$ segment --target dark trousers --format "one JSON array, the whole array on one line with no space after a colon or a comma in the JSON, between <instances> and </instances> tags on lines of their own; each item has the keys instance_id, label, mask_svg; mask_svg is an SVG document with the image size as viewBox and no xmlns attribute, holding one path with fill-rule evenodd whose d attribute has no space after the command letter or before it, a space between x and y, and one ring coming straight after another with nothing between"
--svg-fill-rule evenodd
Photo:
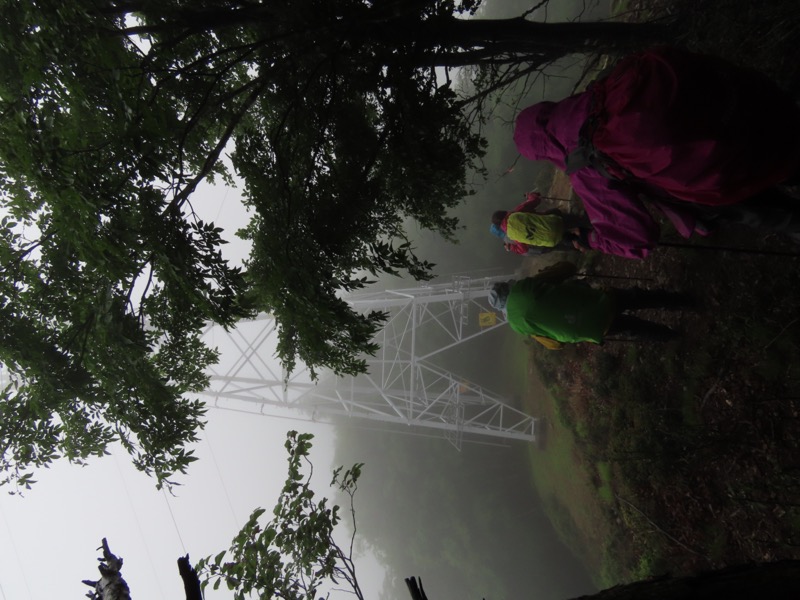
<instances>
[{"instance_id":1,"label":"dark trousers","mask_svg":"<svg viewBox=\"0 0 800 600\"><path fill-rule=\"evenodd\" d=\"M662 290L647 290L637 287L628 289L615 289L611 291L615 299L616 305L616 315L606 335L615 335L637 339L655 341L665 341L677 337L677 332L667 326L626 313L635 310L660 308L674 310L688 307L692 305L692 300L688 295Z\"/></svg>"}]
</instances>

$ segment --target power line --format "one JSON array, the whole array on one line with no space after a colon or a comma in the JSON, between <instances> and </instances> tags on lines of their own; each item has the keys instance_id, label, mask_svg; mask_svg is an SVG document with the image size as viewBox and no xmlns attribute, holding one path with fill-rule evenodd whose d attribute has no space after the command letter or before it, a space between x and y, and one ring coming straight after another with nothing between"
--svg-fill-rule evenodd
<instances>
[{"instance_id":1,"label":"power line","mask_svg":"<svg viewBox=\"0 0 800 600\"><path fill-rule=\"evenodd\" d=\"M166 597L160 579L150 552L148 541L145 537L143 531L136 507L133 501L126 481L116 455L112 451L112 457L122 483L122 487L127 498L134 520L145 550L146 555L158 587L162 599Z\"/></svg>"},{"instance_id":2,"label":"power line","mask_svg":"<svg viewBox=\"0 0 800 600\"><path fill-rule=\"evenodd\" d=\"M27 591L29 599L33 597L21 559L18 550L17 546L13 538L13 534L7 519L1 503L0 504L0 512L9 536L8 538L11 543L15 556L19 565L20 572ZM2 591L4 600L5 600L5 594L0 585L0 591Z\"/></svg>"},{"instance_id":3,"label":"power line","mask_svg":"<svg viewBox=\"0 0 800 600\"><path fill-rule=\"evenodd\" d=\"M188 554L186 547L183 540L176 520L173 512L165 489L162 486L162 492L170 515L177 535L181 545L184 554Z\"/></svg>"},{"instance_id":4,"label":"power line","mask_svg":"<svg viewBox=\"0 0 800 600\"><path fill-rule=\"evenodd\" d=\"M240 521L233 506L230 496L219 466L215 453L211 444L208 430L206 429L204 438L206 443L207 444L222 488L228 505L234 520L234 524L239 527L241 522Z\"/></svg>"}]
</instances>

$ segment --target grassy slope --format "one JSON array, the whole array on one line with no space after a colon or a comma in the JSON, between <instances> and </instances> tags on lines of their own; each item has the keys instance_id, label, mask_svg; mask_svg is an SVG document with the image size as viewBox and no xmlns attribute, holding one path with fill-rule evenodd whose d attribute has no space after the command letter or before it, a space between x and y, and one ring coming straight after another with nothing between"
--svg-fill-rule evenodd
<instances>
[{"instance_id":1,"label":"grassy slope","mask_svg":"<svg viewBox=\"0 0 800 600\"><path fill-rule=\"evenodd\" d=\"M620 581L620 574L612 559L615 549L618 528L608 510L613 494L610 485L611 466L607 461L597 460L580 447L580 433L570 416L568 403L557 401L557 396L564 396L563 391L554 377L541 377L537 357L551 359L558 365L561 353L544 352L534 344L528 344L529 358L527 367L528 387L524 402L525 409L540 419L538 426L538 444L529 449L533 482L541 497L544 509L563 541L588 567L598 587L606 587ZM531 274L541 268L542 261L530 260L525 266ZM630 579L638 579L634 574Z\"/></svg>"},{"instance_id":2,"label":"grassy slope","mask_svg":"<svg viewBox=\"0 0 800 600\"><path fill-rule=\"evenodd\" d=\"M800 281L800 259L773 260L753 255L719 254L712 259L688 250L660 250L647 267L600 259L593 266L605 273L667 279L680 289L693 291L705 303L702 311L686 314L648 313L684 331L682 339L664 346L614 342L602 347L577 346L556 354L531 347L531 355L549 383L552 419L557 422L541 456L532 461L537 484L547 486L570 515L595 510L613 533L597 535L598 524L588 527L575 515L565 534L575 544L575 529L583 538L576 543L595 549L589 559L600 583L609 584L667 570L679 572L742 562L798 557L797 541L800 537L800 369L800 325L795 300Z\"/></svg>"},{"instance_id":3,"label":"grassy slope","mask_svg":"<svg viewBox=\"0 0 800 600\"><path fill-rule=\"evenodd\" d=\"M550 394L544 391L536 373L532 372L528 407L543 418L546 441L531 453L532 475L553 521L567 543L586 561L602 586L669 571L678 573L727 564L800 556L797 546L800 539L800 367L800 326L795 302L800 284L800 258L662 248L644 264L599 256L591 267L601 273L656 280L648 283L691 291L701 299L704 309L689 315L651 314L685 331L682 341L658 347L618 343L599 348L577 347L555 354L531 346L530 354L545 378ZM761 67L786 87L796 92L796 33L786 26L794 9L791 3L777 0L765 8L739 0L709 0L691 5L692 25L684 29L682 44L721 55L741 64ZM757 237L748 232L728 231L709 243L749 248L798 250L774 238ZM625 9L640 3L624 2Z\"/></svg>"}]
</instances>

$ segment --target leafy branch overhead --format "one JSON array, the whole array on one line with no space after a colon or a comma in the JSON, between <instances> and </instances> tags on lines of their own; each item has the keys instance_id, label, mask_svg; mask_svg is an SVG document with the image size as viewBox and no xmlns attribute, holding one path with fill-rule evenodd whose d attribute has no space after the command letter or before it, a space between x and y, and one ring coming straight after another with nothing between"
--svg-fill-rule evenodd
<instances>
[{"instance_id":1,"label":"leafy branch overhead","mask_svg":"<svg viewBox=\"0 0 800 600\"><path fill-rule=\"evenodd\" d=\"M484 143L462 110L464 102L438 75L436 67L525 64L522 74L563 54L622 44L636 33L651 42L657 32L623 23L543 24L521 18L502 21L460 18L476 12L478 1L263 0L259 2L150 0L96 2L92 0L3 0L0 33L0 199L3 209L0 237L0 356L14 383L0 405L1 480L13 481L61 456L77 462L104 453L112 440L121 440L140 468L162 481L194 460L184 445L196 439L204 415L201 403L186 397L206 386L205 368L218 356L199 339L204 324L212 320L227 327L258 310L273 313L279 328L279 358L290 371L300 360L312 368L352 374L366 369L360 354L376 350L371 339L384 315L355 313L340 297L382 272L429 278L431 264L416 255L405 228L409 219L453 239L458 224L447 212L470 194L465 175L484 152ZM223 259L220 229L197 216L197 185L216 178L231 184L235 173L254 217L239 235L253 243L245 272ZM221 159L227 152L233 171Z\"/></svg>"},{"instance_id":2,"label":"leafy branch overhead","mask_svg":"<svg viewBox=\"0 0 800 600\"><path fill-rule=\"evenodd\" d=\"M338 505L329 506L327 498L317 500L310 486L313 469L308 457L313 436L290 431L285 446L289 455L288 477L273 512L273 519L262 526L261 518L267 511L258 508L234 539L230 550L200 560L197 566L204 590L210 582L215 590L223 583L232 591L235 600L253 597L268 599L300 600L318 598L321 589L331 585L342 585L357 598L364 599L356 574L352 553L355 534L355 515L353 502L362 465L357 463L343 473L341 467L335 470L331 483L349 496L353 529L348 546L341 547L334 537L334 530L341 519Z\"/></svg>"}]
</instances>

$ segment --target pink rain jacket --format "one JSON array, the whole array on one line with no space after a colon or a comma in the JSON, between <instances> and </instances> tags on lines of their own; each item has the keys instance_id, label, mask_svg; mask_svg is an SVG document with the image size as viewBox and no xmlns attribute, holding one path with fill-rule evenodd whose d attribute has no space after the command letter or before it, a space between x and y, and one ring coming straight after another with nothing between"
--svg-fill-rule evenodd
<instances>
[{"instance_id":1,"label":"pink rain jacket","mask_svg":"<svg viewBox=\"0 0 800 600\"><path fill-rule=\"evenodd\" d=\"M521 155L534 160L547 160L564 170L566 156L578 147L580 129L590 115L598 116L592 139L594 145L629 173L613 172L620 180L609 179L588 166L570 175L572 186L582 202L595 230L590 237L590 246L604 252L635 258L644 258L658 239L659 227L637 196L641 189L631 184L634 180L684 202L717 205L736 203L754 195L800 171L800 112L790 97L758 73L742 70L718 59L669 48L658 48L623 59L606 78L594 84L589 90L557 102L542 102L522 110L517 119L513 138ZM684 235L692 231L691 218L673 205L670 217Z\"/></svg>"}]
</instances>

